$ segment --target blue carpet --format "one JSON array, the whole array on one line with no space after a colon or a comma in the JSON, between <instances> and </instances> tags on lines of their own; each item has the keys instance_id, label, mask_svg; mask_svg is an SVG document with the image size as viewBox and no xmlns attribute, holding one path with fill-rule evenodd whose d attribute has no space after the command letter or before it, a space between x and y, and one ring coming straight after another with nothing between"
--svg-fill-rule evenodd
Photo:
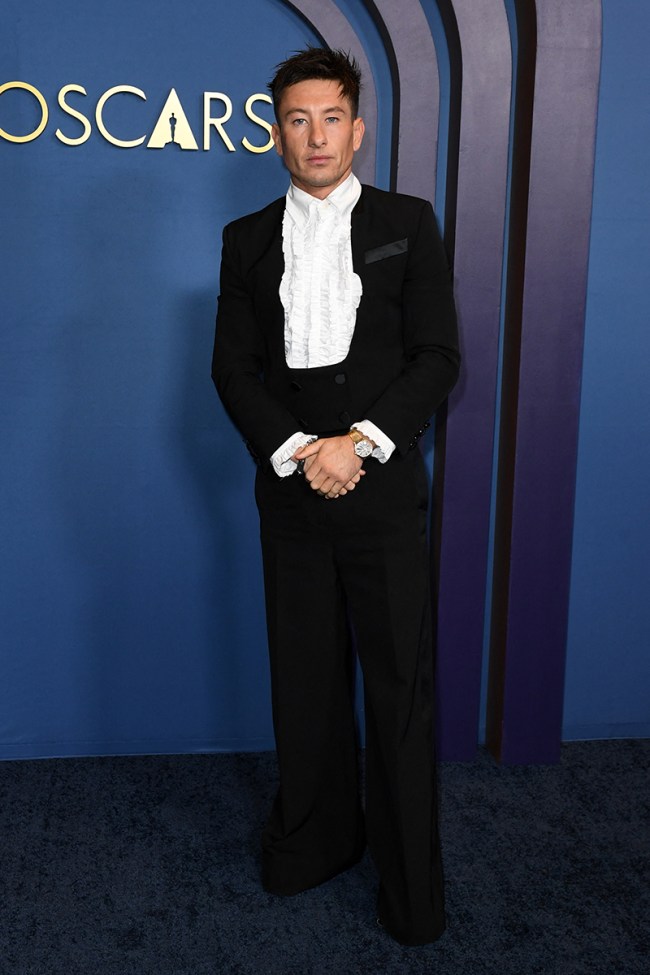
<instances>
[{"instance_id":1,"label":"blue carpet","mask_svg":"<svg viewBox=\"0 0 650 975\"><path fill-rule=\"evenodd\" d=\"M0 822L2 850L0 885L0 975L421 975L647 975L650 970L650 741L565 744L560 766L501 768L483 753L471 764L443 763L441 824L447 881L448 931L435 946L407 949L392 942L375 924L375 871L369 858L322 887L285 900L264 893L259 884L258 837L276 786L273 753L79 759L0 763Z\"/></svg>"}]
</instances>

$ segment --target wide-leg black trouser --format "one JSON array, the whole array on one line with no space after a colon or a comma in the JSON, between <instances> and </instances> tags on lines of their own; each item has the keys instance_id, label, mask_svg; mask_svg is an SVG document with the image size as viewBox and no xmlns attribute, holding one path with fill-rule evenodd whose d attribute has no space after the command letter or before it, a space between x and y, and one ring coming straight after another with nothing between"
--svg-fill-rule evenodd
<instances>
[{"instance_id":1,"label":"wide-leg black trouser","mask_svg":"<svg viewBox=\"0 0 650 975\"><path fill-rule=\"evenodd\" d=\"M272 686L274 726L281 782L263 838L263 884L272 893L293 894L323 882L360 859L366 839L380 876L378 915L389 933L406 945L433 942L444 930L443 884L437 824L432 722L433 676L430 583L426 529L428 488L422 458L417 450L404 457L395 454L387 464L365 461L366 474L354 492L334 500L322 499L296 474L284 479L260 471L255 490L260 513ZM350 622L364 677L366 726L366 791L365 826L359 795L351 655Z\"/></svg>"}]
</instances>

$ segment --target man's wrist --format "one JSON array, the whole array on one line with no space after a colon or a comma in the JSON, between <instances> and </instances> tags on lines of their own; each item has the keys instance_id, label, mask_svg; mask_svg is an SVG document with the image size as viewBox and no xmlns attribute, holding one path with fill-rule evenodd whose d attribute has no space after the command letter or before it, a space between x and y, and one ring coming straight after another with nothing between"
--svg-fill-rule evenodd
<instances>
[{"instance_id":1,"label":"man's wrist","mask_svg":"<svg viewBox=\"0 0 650 975\"><path fill-rule=\"evenodd\" d=\"M382 429L377 426L371 421L366 418L361 420L355 419L351 425L352 429L357 429L376 445L372 455L379 463L385 463L388 461L395 449L395 444L385 433Z\"/></svg>"},{"instance_id":2,"label":"man's wrist","mask_svg":"<svg viewBox=\"0 0 650 975\"><path fill-rule=\"evenodd\" d=\"M362 459L371 456L376 446L374 442L366 435L361 431L353 427L348 431L348 435L354 446L354 451L356 455Z\"/></svg>"}]
</instances>

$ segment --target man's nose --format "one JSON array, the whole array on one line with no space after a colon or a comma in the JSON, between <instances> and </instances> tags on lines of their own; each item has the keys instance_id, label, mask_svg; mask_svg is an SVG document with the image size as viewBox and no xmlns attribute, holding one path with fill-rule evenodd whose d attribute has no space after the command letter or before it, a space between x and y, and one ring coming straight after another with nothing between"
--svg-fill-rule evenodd
<instances>
[{"instance_id":1,"label":"man's nose","mask_svg":"<svg viewBox=\"0 0 650 975\"><path fill-rule=\"evenodd\" d=\"M311 126L310 133L310 145L315 146L320 146L326 143L326 136L324 127L319 123L315 123Z\"/></svg>"}]
</instances>

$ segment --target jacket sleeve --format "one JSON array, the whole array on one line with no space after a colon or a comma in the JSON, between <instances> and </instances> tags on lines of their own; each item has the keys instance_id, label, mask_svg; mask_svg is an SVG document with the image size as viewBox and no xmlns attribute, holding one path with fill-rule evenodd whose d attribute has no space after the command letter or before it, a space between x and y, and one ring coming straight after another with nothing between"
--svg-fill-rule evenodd
<instances>
[{"instance_id":1,"label":"jacket sleeve","mask_svg":"<svg viewBox=\"0 0 650 975\"><path fill-rule=\"evenodd\" d=\"M401 372L384 390L365 415L394 441L401 454L413 447L428 425L429 419L447 396L457 380L460 361L456 314L453 296L451 275L445 251L430 203L423 201L418 224L409 252L402 292L402 321L405 364Z\"/></svg>"},{"instance_id":2,"label":"jacket sleeve","mask_svg":"<svg viewBox=\"0 0 650 975\"><path fill-rule=\"evenodd\" d=\"M236 234L231 223L224 229L217 318L212 368L212 377L220 397L233 421L244 437L249 449L257 461L266 464L274 451L298 430L296 420L268 391L262 380L262 374L265 351L264 338L242 268L236 245Z\"/></svg>"}]
</instances>

